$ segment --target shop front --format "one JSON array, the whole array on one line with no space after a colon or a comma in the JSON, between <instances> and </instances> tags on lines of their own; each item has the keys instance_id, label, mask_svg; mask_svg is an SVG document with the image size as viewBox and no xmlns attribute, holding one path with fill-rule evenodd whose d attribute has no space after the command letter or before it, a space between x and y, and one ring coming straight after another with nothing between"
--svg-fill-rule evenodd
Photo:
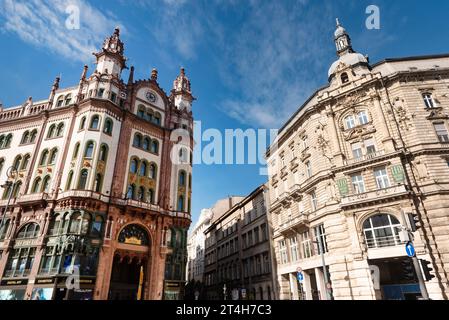
<instances>
[{"instance_id":1,"label":"shop front","mask_svg":"<svg viewBox=\"0 0 449 320\"><path fill-rule=\"evenodd\" d=\"M24 300L26 299L25 295L28 282L28 280L26 279L13 279L9 280L2 280L0 284L0 300Z\"/></svg>"}]
</instances>

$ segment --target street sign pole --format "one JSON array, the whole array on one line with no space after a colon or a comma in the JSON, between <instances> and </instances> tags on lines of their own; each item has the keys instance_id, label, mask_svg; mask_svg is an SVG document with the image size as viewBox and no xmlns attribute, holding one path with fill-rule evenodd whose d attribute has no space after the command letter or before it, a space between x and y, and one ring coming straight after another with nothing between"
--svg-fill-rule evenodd
<instances>
[{"instance_id":1,"label":"street sign pole","mask_svg":"<svg viewBox=\"0 0 449 320\"><path fill-rule=\"evenodd\" d=\"M417 275L420 289L423 299L428 300L429 298L428 292L425 283L424 277L422 273L418 259L416 255L416 253L412 240L408 241L405 247L406 253L412 260L414 267L416 275Z\"/></svg>"}]
</instances>

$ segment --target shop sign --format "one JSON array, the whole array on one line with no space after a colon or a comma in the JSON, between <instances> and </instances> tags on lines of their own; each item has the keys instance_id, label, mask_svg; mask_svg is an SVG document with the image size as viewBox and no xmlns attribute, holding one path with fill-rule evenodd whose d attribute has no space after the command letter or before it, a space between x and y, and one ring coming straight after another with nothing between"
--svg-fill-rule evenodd
<instances>
[{"instance_id":1,"label":"shop sign","mask_svg":"<svg viewBox=\"0 0 449 320\"><path fill-rule=\"evenodd\" d=\"M26 285L28 283L28 279L22 279L18 280L2 280L0 284L2 286L13 286Z\"/></svg>"},{"instance_id":2,"label":"shop sign","mask_svg":"<svg viewBox=\"0 0 449 320\"><path fill-rule=\"evenodd\" d=\"M40 278L35 280L35 284L53 284L55 282L55 278Z\"/></svg>"}]
</instances>

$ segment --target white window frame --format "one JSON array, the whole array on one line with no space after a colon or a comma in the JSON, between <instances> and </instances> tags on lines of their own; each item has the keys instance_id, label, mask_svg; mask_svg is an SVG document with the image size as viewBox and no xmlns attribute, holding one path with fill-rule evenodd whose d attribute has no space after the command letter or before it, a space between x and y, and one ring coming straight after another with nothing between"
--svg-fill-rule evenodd
<instances>
[{"instance_id":1,"label":"white window frame","mask_svg":"<svg viewBox=\"0 0 449 320\"><path fill-rule=\"evenodd\" d=\"M355 127L356 125L354 115L350 115L346 117L345 116L345 121L346 129L351 129Z\"/></svg>"},{"instance_id":2,"label":"white window frame","mask_svg":"<svg viewBox=\"0 0 449 320\"><path fill-rule=\"evenodd\" d=\"M444 143L449 142L449 134L447 130L446 125L443 123L434 123L434 128L436 133L438 137L439 142L443 142Z\"/></svg>"},{"instance_id":3,"label":"white window frame","mask_svg":"<svg viewBox=\"0 0 449 320\"><path fill-rule=\"evenodd\" d=\"M359 125L364 125L368 123L369 121L368 115L366 111L364 110L362 111L360 111L357 116L358 117Z\"/></svg>"},{"instance_id":4,"label":"white window frame","mask_svg":"<svg viewBox=\"0 0 449 320\"><path fill-rule=\"evenodd\" d=\"M351 175L352 186L353 188L353 192L357 194L365 193L366 192L365 185L363 177L364 176L360 173L356 174Z\"/></svg>"},{"instance_id":5,"label":"white window frame","mask_svg":"<svg viewBox=\"0 0 449 320\"><path fill-rule=\"evenodd\" d=\"M387 171L388 170L384 167L380 168L378 168L374 170L374 174L376 181L377 189L379 190L388 188L391 186L390 183Z\"/></svg>"},{"instance_id":6,"label":"white window frame","mask_svg":"<svg viewBox=\"0 0 449 320\"><path fill-rule=\"evenodd\" d=\"M431 109L436 107L435 100L434 101L432 93L426 92L427 93L423 93L422 96L424 103L427 109Z\"/></svg>"}]
</instances>

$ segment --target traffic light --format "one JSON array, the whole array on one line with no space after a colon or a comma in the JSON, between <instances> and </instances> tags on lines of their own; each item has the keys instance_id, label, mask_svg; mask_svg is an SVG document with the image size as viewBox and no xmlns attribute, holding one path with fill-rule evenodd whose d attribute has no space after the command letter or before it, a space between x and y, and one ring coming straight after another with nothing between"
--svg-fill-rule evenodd
<instances>
[{"instance_id":1,"label":"traffic light","mask_svg":"<svg viewBox=\"0 0 449 320\"><path fill-rule=\"evenodd\" d=\"M430 281L431 279L435 277L436 276L430 273L434 269L430 267L433 265L428 261L423 259L419 259L419 260L425 281Z\"/></svg>"},{"instance_id":2,"label":"traffic light","mask_svg":"<svg viewBox=\"0 0 449 320\"><path fill-rule=\"evenodd\" d=\"M415 280L415 274L414 267L411 260L410 259L406 259L401 261L401 264L403 272L403 280L411 281Z\"/></svg>"},{"instance_id":3,"label":"traffic light","mask_svg":"<svg viewBox=\"0 0 449 320\"><path fill-rule=\"evenodd\" d=\"M411 213L407 213L407 214L409 221L410 227L412 231L413 232L414 232L421 228L422 225L421 224L418 214L415 212Z\"/></svg>"}]
</instances>

